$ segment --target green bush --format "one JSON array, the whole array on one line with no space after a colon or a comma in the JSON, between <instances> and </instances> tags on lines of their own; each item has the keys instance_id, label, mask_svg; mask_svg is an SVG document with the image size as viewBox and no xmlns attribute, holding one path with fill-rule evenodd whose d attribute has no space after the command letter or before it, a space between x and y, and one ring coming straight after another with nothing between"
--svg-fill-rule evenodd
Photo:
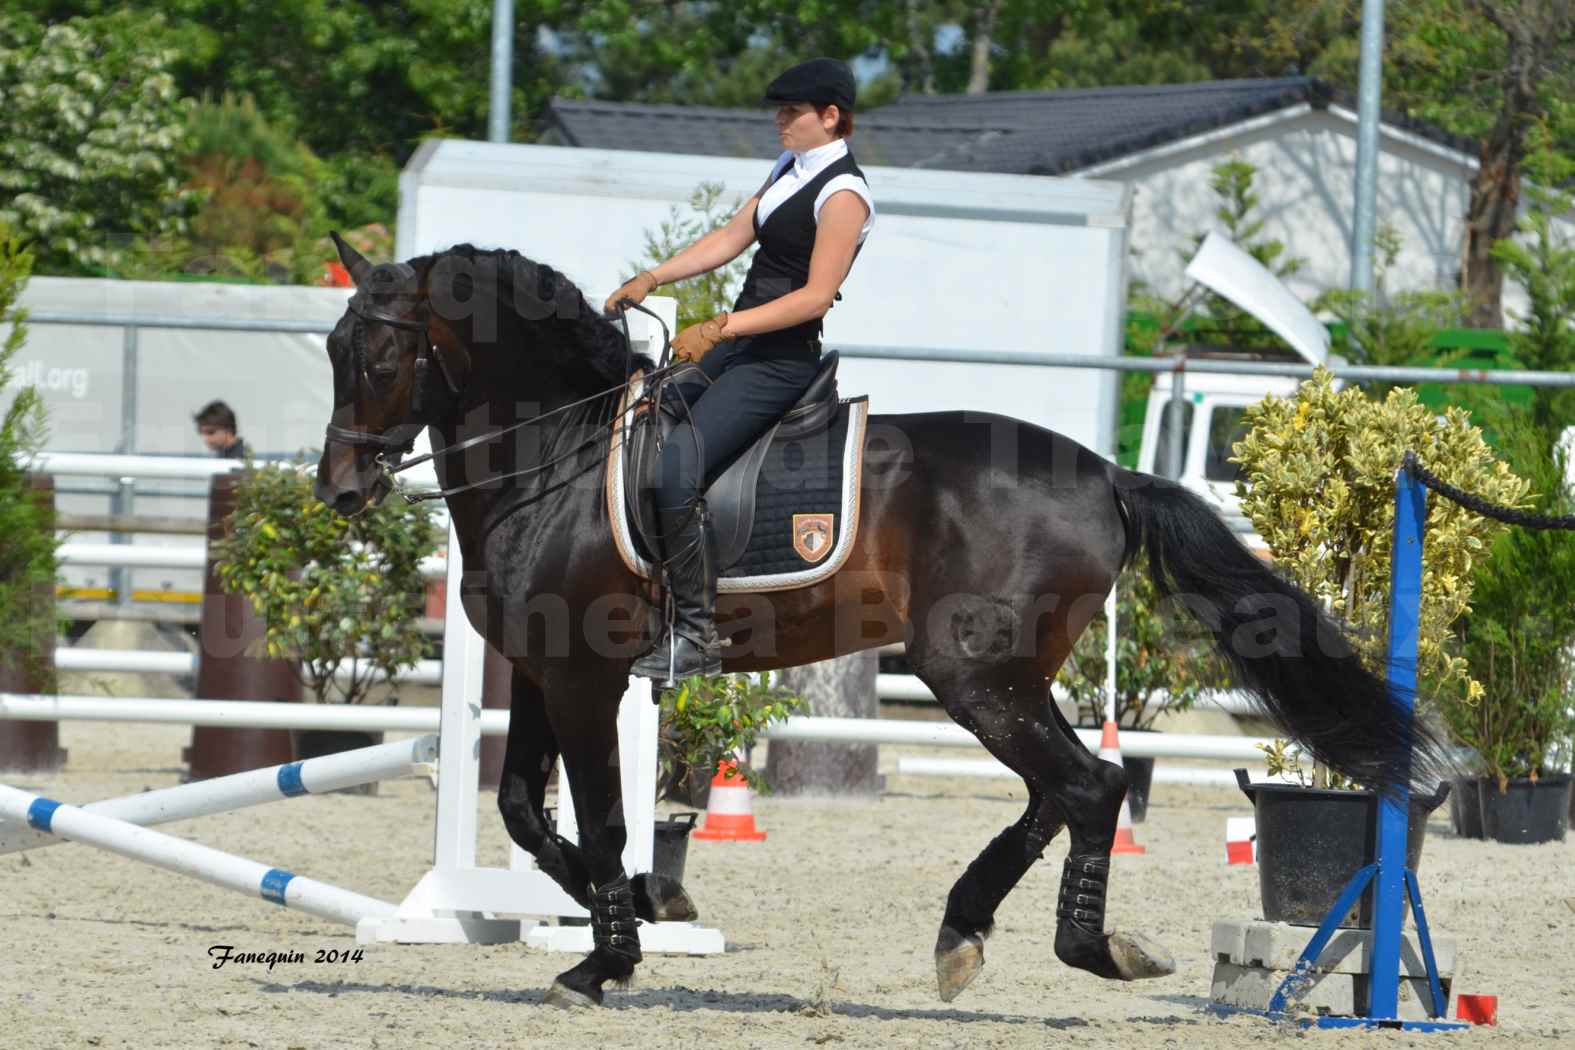
<instances>
[{"instance_id":1,"label":"green bush","mask_svg":"<svg viewBox=\"0 0 1575 1050\"><path fill-rule=\"evenodd\" d=\"M0 417L0 665L11 666L47 693L55 690L52 662L43 658L45 649L37 643L57 631L57 618L52 598L57 576L57 541L53 514L30 498L26 477L27 463L45 442L47 421L44 404L35 386L20 386ZM0 348L0 393L9 389L14 376L9 364L26 340L25 312L15 306L31 271L33 258L0 222L0 325L12 326ZM39 602L40 591L51 594L51 601Z\"/></svg>"},{"instance_id":2,"label":"green bush","mask_svg":"<svg viewBox=\"0 0 1575 1050\"><path fill-rule=\"evenodd\" d=\"M1248 435L1234 446L1234 460L1243 467L1236 487L1244 513L1269 546L1278 568L1355 630L1357 648L1369 666L1382 675L1386 668L1386 619L1389 607L1395 476L1405 451L1415 451L1425 466L1447 482L1505 505L1522 506L1530 486L1497 459L1465 412L1450 407L1441 418L1419 403L1411 388L1395 388L1380 402L1354 387L1337 391L1331 373L1321 368L1290 398L1270 397L1247 409ZM1434 500L1424 540L1418 674L1433 692L1452 681L1472 696L1481 694L1463 659L1450 653L1451 626L1469 608L1476 567L1503 526L1446 501Z\"/></svg>"},{"instance_id":3,"label":"green bush","mask_svg":"<svg viewBox=\"0 0 1575 1050\"><path fill-rule=\"evenodd\" d=\"M289 659L317 702L327 702L335 690L346 704L364 701L377 670L392 682L421 658L424 639L418 628L425 597L419 563L437 547L438 535L429 506L392 498L346 519L316 498L312 473L299 464L275 464L256 469L249 463L224 538L217 547L216 571L227 591L244 594L267 627L261 648L268 657ZM342 661L358 658L362 671L342 683L334 675Z\"/></svg>"},{"instance_id":4,"label":"green bush","mask_svg":"<svg viewBox=\"0 0 1575 1050\"><path fill-rule=\"evenodd\" d=\"M1457 692L1443 696L1444 713L1456 740L1478 752L1484 772L1501 780L1534 777L1570 760L1572 669L1571 648L1575 643L1575 532L1513 528L1500 537L1477 571L1471 611L1458 629L1461 651L1482 693L1474 696ZM1567 371L1575 366L1575 240L1562 232L1560 219L1575 203L1570 194L1547 188L1568 184L1575 175L1575 160L1543 150L1527 162L1539 183L1530 187L1531 205L1521 223L1524 241L1503 241L1494 249L1509 275L1527 290L1530 309L1509 337L1516 357L1533 370ZM1532 509L1541 514L1568 515L1575 511L1575 502L1566 486L1565 454L1557 445L1575 413L1575 395L1563 388L1535 388L1530 412L1501 409L1487 413L1505 457L1533 486Z\"/></svg>"},{"instance_id":5,"label":"green bush","mask_svg":"<svg viewBox=\"0 0 1575 1050\"><path fill-rule=\"evenodd\" d=\"M749 786L766 794L770 786L743 759L744 752L753 747L761 733L774 721L785 719L802 705L802 701L771 681L769 673L739 674L708 678L697 676L681 681L675 689L661 691L660 706L658 798L663 798L680 785L690 772L714 773L722 759L738 755L737 771Z\"/></svg>"},{"instance_id":6,"label":"green bush","mask_svg":"<svg viewBox=\"0 0 1575 1050\"><path fill-rule=\"evenodd\" d=\"M1140 572L1126 572L1119 581L1116 697L1115 710L1117 724L1124 729L1148 729L1165 710L1176 714L1190 709L1205 690L1227 685L1226 670L1210 645L1199 644L1196 623L1179 603L1161 602L1148 575ZM1077 642L1057 678L1077 708L1079 725L1101 725L1105 717L1107 693L1107 621L1102 615L1093 621ZM1151 706L1162 692L1168 696L1166 707Z\"/></svg>"}]
</instances>

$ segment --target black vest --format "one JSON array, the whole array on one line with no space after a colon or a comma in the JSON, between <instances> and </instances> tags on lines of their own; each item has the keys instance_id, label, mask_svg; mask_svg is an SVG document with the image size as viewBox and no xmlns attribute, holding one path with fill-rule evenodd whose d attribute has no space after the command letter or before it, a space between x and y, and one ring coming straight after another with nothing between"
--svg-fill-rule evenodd
<instances>
[{"instance_id":1,"label":"black vest","mask_svg":"<svg viewBox=\"0 0 1575 1050\"><path fill-rule=\"evenodd\" d=\"M850 152L831 163L779 205L762 224L759 219L758 207L753 221L758 247L734 307L735 311L759 306L806 286L817 227L814 212L814 201L828 181L842 174L851 174L863 180L862 172ZM753 337L753 348L803 348L820 337L822 322L817 319L785 329ZM787 173L786 166L777 178Z\"/></svg>"}]
</instances>

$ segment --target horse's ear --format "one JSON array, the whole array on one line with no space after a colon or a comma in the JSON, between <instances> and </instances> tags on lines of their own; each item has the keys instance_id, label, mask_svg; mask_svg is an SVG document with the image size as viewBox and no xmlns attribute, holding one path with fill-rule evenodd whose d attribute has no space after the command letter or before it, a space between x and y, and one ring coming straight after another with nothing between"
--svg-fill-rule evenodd
<instances>
[{"instance_id":1,"label":"horse's ear","mask_svg":"<svg viewBox=\"0 0 1575 1050\"><path fill-rule=\"evenodd\" d=\"M336 231L331 231L330 236L337 250L341 262L355 284L359 288L371 269L371 264L359 253L339 236Z\"/></svg>"}]
</instances>

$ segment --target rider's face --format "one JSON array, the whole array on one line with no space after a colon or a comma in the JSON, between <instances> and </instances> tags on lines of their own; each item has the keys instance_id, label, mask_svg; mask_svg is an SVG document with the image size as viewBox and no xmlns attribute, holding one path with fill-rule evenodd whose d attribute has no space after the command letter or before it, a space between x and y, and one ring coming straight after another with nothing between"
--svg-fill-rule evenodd
<instances>
[{"instance_id":1,"label":"rider's face","mask_svg":"<svg viewBox=\"0 0 1575 1050\"><path fill-rule=\"evenodd\" d=\"M833 137L831 130L824 126L829 119L835 128L834 118L830 110L824 119L810 103L797 102L781 104L776 111L775 122L783 148L801 152L818 147L831 141Z\"/></svg>"}]
</instances>

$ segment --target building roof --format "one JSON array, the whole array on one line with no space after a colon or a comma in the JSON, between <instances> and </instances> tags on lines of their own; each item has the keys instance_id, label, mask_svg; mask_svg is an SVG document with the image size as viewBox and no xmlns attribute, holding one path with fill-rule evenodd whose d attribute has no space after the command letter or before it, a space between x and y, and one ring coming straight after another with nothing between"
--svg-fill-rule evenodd
<instances>
[{"instance_id":1,"label":"building roof","mask_svg":"<svg viewBox=\"0 0 1575 1050\"><path fill-rule=\"evenodd\" d=\"M1356 108L1325 83L1311 76L1051 91L996 92L979 95L909 95L857 116L857 155L865 164L1024 174L1064 174L1302 104L1322 109L1334 102ZM554 98L546 108L551 130L546 140L574 146L771 159L781 150L765 110L607 102ZM1386 112L1383 121L1472 156L1477 144L1424 123Z\"/></svg>"},{"instance_id":2,"label":"building roof","mask_svg":"<svg viewBox=\"0 0 1575 1050\"><path fill-rule=\"evenodd\" d=\"M547 115L551 130L544 140L579 147L775 159L782 150L768 110L612 102L553 98L548 102ZM942 157L956 142L1012 133L1013 127L989 125L967 116L952 117L897 113L892 106L857 114L857 157L868 164L917 168Z\"/></svg>"}]
</instances>

